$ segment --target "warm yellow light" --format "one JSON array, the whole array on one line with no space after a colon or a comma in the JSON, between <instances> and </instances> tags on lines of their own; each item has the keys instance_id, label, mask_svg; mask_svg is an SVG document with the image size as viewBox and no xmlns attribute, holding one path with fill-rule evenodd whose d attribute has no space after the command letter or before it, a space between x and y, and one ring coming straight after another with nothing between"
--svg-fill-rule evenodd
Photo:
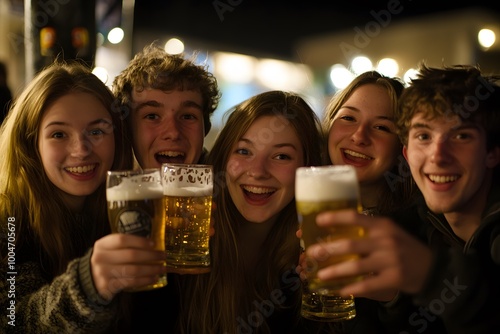
<instances>
[{"instance_id":1,"label":"warm yellow light","mask_svg":"<svg viewBox=\"0 0 500 334\"><path fill-rule=\"evenodd\" d=\"M371 70L373 66L371 61L368 57L364 56L358 56L353 59L351 63L351 68L353 72L357 75L365 72Z\"/></svg>"},{"instance_id":2,"label":"warm yellow light","mask_svg":"<svg viewBox=\"0 0 500 334\"><path fill-rule=\"evenodd\" d=\"M478 34L478 41L481 46L485 48L489 48L495 43L496 37L495 33L493 30L489 29L481 29Z\"/></svg>"},{"instance_id":3,"label":"warm yellow light","mask_svg":"<svg viewBox=\"0 0 500 334\"><path fill-rule=\"evenodd\" d=\"M254 73L256 60L254 57L232 53L219 52L214 54L214 70L216 77L219 77L223 80L234 83L250 83L254 78Z\"/></svg>"},{"instance_id":4,"label":"warm yellow light","mask_svg":"<svg viewBox=\"0 0 500 334\"><path fill-rule=\"evenodd\" d=\"M184 44L180 39L174 38L170 38L166 43L164 47L165 51L166 52L170 54L179 54L183 52L185 48L184 45Z\"/></svg>"},{"instance_id":5,"label":"warm yellow light","mask_svg":"<svg viewBox=\"0 0 500 334\"><path fill-rule=\"evenodd\" d=\"M115 28L113 28L108 34L108 40L113 44L117 44L121 42L123 40L124 36L124 32L121 28L117 27Z\"/></svg>"},{"instance_id":6,"label":"warm yellow light","mask_svg":"<svg viewBox=\"0 0 500 334\"><path fill-rule=\"evenodd\" d=\"M399 71L399 66L396 60L395 60L391 58L385 58L380 60L378 64L377 69L381 74L391 77L393 77L397 75Z\"/></svg>"},{"instance_id":7,"label":"warm yellow light","mask_svg":"<svg viewBox=\"0 0 500 334\"><path fill-rule=\"evenodd\" d=\"M92 73L98 77L102 82L106 84L108 80L109 77L108 72L105 68L101 67L95 67L92 71Z\"/></svg>"},{"instance_id":8,"label":"warm yellow light","mask_svg":"<svg viewBox=\"0 0 500 334\"><path fill-rule=\"evenodd\" d=\"M405 84L410 84L412 79L416 78L419 72L416 69L410 68L405 73L403 77Z\"/></svg>"},{"instance_id":9,"label":"warm yellow light","mask_svg":"<svg viewBox=\"0 0 500 334\"><path fill-rule=\"evenodd\" d=\"M355 75L347 69L344 65L340 64L336 64L331 67L330 72L330 78L333 85L338 89L342 89L344 88L354 79Z\"/></svg>"}]
</instances>

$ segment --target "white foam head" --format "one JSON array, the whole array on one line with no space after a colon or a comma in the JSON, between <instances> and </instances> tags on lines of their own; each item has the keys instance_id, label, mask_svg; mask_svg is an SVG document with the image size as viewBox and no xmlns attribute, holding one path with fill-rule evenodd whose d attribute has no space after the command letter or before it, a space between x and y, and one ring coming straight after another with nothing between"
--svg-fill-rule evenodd
<instances>
[{"instance_id":1,"label":"white foam head","mask_svg":"<svg viewBox=\"0 0 500 334\"><path fill-rule=\"evenodd\" d=\"M158 182L137 182L137 179L145 176L140 175L129 178L123 178L121 183L117 186L106 188L106 196L108 201L114 201L135 200L148 199L163 198L163 188L159 180L159 175L158 178Z\"/></svg>"},{"instance_id":2,"label":"white foam head","mask_svg":"<svg viewBox=\"0 0 500 334\"><path fill-rule=\"evenodd\" d=\"M187 196L194 197L211 196L213 192L213 182L211 166L205 165L172 165L164 164L162 174L163 194L167 196Z\"/></svg>"},{"instance_id":3,"label":"white foam head","mask_svg":"<svg viewBox=\"0 0 500 334\"><path fill-rule=\"evenodd\" d=\"M301 167L296 170L295 195L297 201L327 201L343 199L359 199L359 187L355 169L351 166L347 165L329 166Z\"/></svg>"},{"instance_id":4,"label":"white foam head","mask_svg":"<svg viewBox=\"0 0 500 334\"><path fill-rule=\"evenodd\" d=\"M176 186L171 183L167 185L164 185L163 190L163 194L167 196L182 196L197 197L208 196L212 195L212 185L206 185L202 187L182 187Z\"/></svg>"}]
</instances>

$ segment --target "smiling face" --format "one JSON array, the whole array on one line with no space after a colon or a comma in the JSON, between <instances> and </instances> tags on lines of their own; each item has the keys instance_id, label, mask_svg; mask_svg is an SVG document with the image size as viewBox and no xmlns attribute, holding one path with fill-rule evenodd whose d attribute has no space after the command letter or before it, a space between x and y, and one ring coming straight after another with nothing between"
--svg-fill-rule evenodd
<instances>
[{"instance_id":1,"label":"smiling face","mask_svg":"<svg viewBox=\"0 0 500 334\"><path fill-rule=\"evenodd\" d=\"M71 93L60 98L47 108L42 118L39 130L39 140L38 145L42 162L46 175L53 184L62 191L64 199L70 207L77 208L83 205L84 198L93 193L106 179L106 175L113 163L115 145L112 121L109 113L99 100L90 94L84 93Z\"/></svg>"},{"instance_id":2,"label":"smiling face","mask_svg":"<svg viewBox=\"0 0 500 334\"><path fill-rule=\"evenodd\" d=\"M373 84L366 84L356 89L338 111L334 118L328 137L328 149L331 162L335 165L351 165L355 167L361 185L385 182L384 174L396 164L398 157L401 154L399 140L396 134L396 127L393 120L391 100L386 89Z\"/></svg>"},{"instance_id":3,"label":"smiling face","mask_svg":"<svg viewBox=\"0 0 500 334\"><path fill-rule=\"evenodd\" d=\"M177 90L166 92L156 89L146 89L139 92L135 90L132 94L134 109L131 114L130 123L132 133L134 152L139 164L143 168L158 168L163 163L169 162L182 163L198 163L202 153L204 137L204 129L201 93L187 90L183 91Z\"/></svg>"},{"instance_id":4,"label":"smiling face","mask_svg":"<svg viewBox=\"0 0 500 334\"><path fill-rule=\"evenodd\" d=\"M459 213L465 211L476 211L480 215L485 204L488 191L490 186L492 170L499 163L500 155L498 147L489 152L487 150L485 131L473 124L461 122L458 116L436 118L431 120L424 118L422 114L416 114L411 121L407 146L403 151L410 167L413 178L424 196L428 206L433 212L446 214Z\"/></svg>"},{"instance_id":5,"label":"smiling face","mask_svg":"<svg viewBox=\"0 0 500 334\"><path fill-rule=\"evenodd\" d=\"M285 118L280 116L262 116L253 123L248 130L232 148L227 164L226 180L229 193L238 210L246 220L255 223L264 223L276 218L277 214L294 199L295 173L297 168L304 165L303 149L295 130Z\"/></svg>"}]
</instances>

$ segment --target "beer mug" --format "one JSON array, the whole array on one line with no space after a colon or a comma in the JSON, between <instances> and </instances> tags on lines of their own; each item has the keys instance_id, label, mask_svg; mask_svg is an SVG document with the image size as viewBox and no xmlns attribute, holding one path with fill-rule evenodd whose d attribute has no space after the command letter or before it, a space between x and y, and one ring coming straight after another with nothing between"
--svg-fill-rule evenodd
<instances>
[{"instance_id":1,"label":"beer mug","mask_svg":"<svg viewBox=\"0 0 500 334\"><path fill-rule=\"evenodd\" d=\"M123 233L136 235L148 238L154 240L156 250L165 251L165 245L164 238L165 232L165 228L163 196L163 190L161 182L161 175L159 169L147 169L139 171L108 171L106 187L106 194L108 209L108 215L112 232L115 233ZM167 276L165 274L160 276L156 283L139 288L131 289L127 289L124 291L136 291L149 290L163 287L167 285Z\"/></svg>"},{"instance_id":2,"label":"beer mug","mask_svg":"<svg viewBox=\"0 0 500 334\"><path fill-rule=\"evenodd\" d=\"M212 165L164 163L162 167L162 177L166 225L165 234L165 245L167 260L167 268L169 272L198 274L210 272L209 235L212 206L213 182Z\"/></svg>"},{"instance_id":3,"label":"beer mug","mask_svg":"<svg viewBox=\"0 0 500 334\"><path fill-rule=\"evenodd\" d=\"M321 228L316 223L316 217L320 212L350 208L360 211L359 188L355 169L348 165L335 166L301 167L296 170L296 191L295 196L299 222L302 233L302 242L305 250L309 245L345 238L360 238L364 236L365 232L363 228L355 226L338 226ZM356 254L339 257L329 256L323 261L317 261L307 257L305 269L308 282L304 284L301 313L304 318L319 321L340 321L354 318L356 314L354 297L344 298L338 294L338 290L349 283L362 279L362 277L347 277L336 280L322 281L317 278L317 271L330 265L358 258Z\"/></svg>"}]
</instances>

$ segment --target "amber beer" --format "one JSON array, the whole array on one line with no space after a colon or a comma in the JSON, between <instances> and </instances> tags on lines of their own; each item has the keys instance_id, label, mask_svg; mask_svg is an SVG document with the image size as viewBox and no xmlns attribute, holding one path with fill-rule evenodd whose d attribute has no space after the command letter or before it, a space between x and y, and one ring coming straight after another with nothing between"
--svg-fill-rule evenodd
<instances>
[{"instance_id":1,"label":"amber beer","mask_svg":"<svg viewBox=\"0 0 500 334\"><path fill-rule=\"evenodd\" d=\"M301 218L298 219L301 223L303 236L302 237L305 247L316 243L327 242L346 238L350 239L363 237L364 233L364 229L356 226L340 226L325 228L318 227L316 223L316 218L317 214L325 211L331 211L350 208L358 209L358 199L347 199L345 200L319 201L317 202L301 201L297 201L297 209ZM331 265L358 258L358 255L353 254L349 255L336 257L330 256L324 261L317 263L309 263L308 270L309 283L311 291L332 290L338 290L349 283L360 279L357 277L349 277L337 280L333 282L324 282L316 278L316 274L318 270Z\"/></svg>"},{"instance_id":2,"label":"amber beer","mask_svg":"<svg viewBox=\"0 0 500 334\"><path fill-rule=\"evenodd\" d=\"M159 169L151 169L153 170L108 172L108 176L106 194L108 206L108 216L112 232L119 233L132 234L153 239L155 243L155 249L165 251L164 243L165 228L163 194L163 189L161 183L161 178ZM136 291L149 290L162 287L167 285L167 277L163 274L156 283L143 287L135 289L127 289L127 291Z\"/></svg>"},{"instance_id":3,"label":"amber beer","mask_svg":"<svg viewBox=\"0 0 500 334\"><path fill-rule=\"evenodd\" d=\"M364 229L356 226L341 226L320 228L316 223L316 217L319 213L330 210L337 210L349 208L359 210L360 206L359 197L359 188L355 169L351 166L323 166L319 167L303 167L298 169L296 173L296 203L299 221L302 232L302 241L305 248L313 244L322 243L344 238L360 238L364 236ZM308 259L306 268L307 282L303 296L302 315L307 318L319 321L334 321L350 319L355 316L354 298L343 298L337 295L338 290L347 284L361 279L361 277L347 277L332 281L322 281L317 278L317 271L330 265L358 258L357 254L336 257L327 255L323 261L317 261L313 259Z\"/></svg>"},{"instance_id":4,"label":"amber beer","mask_svg":"<svg viewBox=\"0 0 500 334\"><path fill-rule=\"evenodd\" d=\"M166 228L165 233L165 245L167 257L167 266L170 272L185 273L201 273L210 272L209 234L212 206L212 195L213 191L212 170L211 165L163 164L163 185Z\"/></svg>"}]
</instances>

